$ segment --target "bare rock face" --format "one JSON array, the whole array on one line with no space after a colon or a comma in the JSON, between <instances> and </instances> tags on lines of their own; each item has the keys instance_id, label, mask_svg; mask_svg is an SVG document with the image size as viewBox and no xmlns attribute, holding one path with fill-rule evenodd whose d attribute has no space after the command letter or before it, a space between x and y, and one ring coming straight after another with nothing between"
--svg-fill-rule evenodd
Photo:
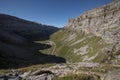
<instances>
[{"instance_id":1,"label":"bare rock face","mask_svg":"<svg viewBox=\"0 0 120 80\"><path fill-rule=\"evenodd\" d=\"M118 0L114 0L113 2L108 4L101 7L96 8L87 12L86 12L80 16L73 19L71 19L69 20L67 25L66 26L66 27L78 32L82 32L81 31L86 33L87 34L94 34L95 36L99 36L103 38L104 39L106 43L114 43L119 41L120 39L120 26L119 28L120 22L120 14L119 16L120 10L120 1Z\"/></svg>"},{"instance_id":2,"label":"bare rock face","mask_svg":"<svg viewBox=\"0 0 120 80\"><path fill-rule=\"evenodd\" d=\"M106 76L105 80L120 80L120 70L114 70L116 71L112 71L108 72L107 76Z\"/></svg>"}]
</instances>

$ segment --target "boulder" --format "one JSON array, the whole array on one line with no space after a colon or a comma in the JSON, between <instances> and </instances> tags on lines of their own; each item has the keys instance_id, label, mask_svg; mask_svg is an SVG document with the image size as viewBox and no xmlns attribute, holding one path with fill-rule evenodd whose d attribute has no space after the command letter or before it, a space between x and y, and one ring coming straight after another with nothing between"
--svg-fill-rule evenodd
<instances>
[{"instance_id":1,"label":"boulder","mask_svg":"<svg viewBox=\"0 0 120 80\"><path fill-rule=\"evenodd\" d=\"M105 80L120 80L120 70L116 70L108 72L106 77Z\"/></svg>"}]
</instances>

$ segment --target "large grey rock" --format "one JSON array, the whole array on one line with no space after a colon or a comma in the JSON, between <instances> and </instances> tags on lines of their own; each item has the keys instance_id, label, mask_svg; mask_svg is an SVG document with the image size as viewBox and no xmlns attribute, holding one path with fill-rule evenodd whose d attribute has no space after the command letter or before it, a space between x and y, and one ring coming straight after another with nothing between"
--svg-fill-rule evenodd
<instances>
[{"instance_id":1,"label":"large grey rock","mask_svg":"<svg viewBox=\"0 0 120 80\"><path fill-rule=\"evenodd\" d=\"M52 80L54 76L53 74L42 74L42 75L30 76L27 78L25 79L28 80Z\"/></svg>"},{"instance_id":2,"label":"large grey rock","mask_svg":"<svg viewBox=\"0 0 120 80\"><path fill-rule=\"evenodd\" d=\"M24 79L30 75L31 71L27 71L29 72L24 72L23 74L19 75L20 77Z\"/></svg>"},{"instance_id":3,"label":"large grey rock","mask_svg":"<svg viewBox=\"0 0 120 80\"><path fill-rule=\"evenodd\" d=\"M106 77L105 80L120 80L120 70L116 70L108 72Z\"/></svg>"}]
</instances>

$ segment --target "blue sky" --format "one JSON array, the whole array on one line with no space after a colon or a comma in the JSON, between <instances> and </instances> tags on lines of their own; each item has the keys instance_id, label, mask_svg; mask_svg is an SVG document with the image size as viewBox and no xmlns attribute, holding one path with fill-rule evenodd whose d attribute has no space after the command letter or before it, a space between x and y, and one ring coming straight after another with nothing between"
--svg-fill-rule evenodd
<instances>
[{"instance_id":1,"label":"blue sky","mask_svg":"<svg viewBox=\"0 0 120 80\"><path fill-rule=\"evenodd\" d=\"M15 16L28 20L33 21L39 23L61 27L65 26L68 20L68 19L73 18L77 16L78 16L86 11L96 7L98 7L104 4L111 2L113 0L0 0L0 13L8 14L11 15Z\"/></svg>"}]
</instances>

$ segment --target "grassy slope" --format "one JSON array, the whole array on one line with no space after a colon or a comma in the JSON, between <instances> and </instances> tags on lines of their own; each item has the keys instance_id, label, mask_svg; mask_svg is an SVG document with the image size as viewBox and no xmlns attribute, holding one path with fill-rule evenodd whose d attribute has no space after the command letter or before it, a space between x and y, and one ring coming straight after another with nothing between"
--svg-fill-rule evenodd
<instances>
[{"instance_id":1,"label":"grassy slope","mask_svg":"<svg viewBox=\"0 0 120 80\"><path fill-rule=\"evenodd\" d=\"M44 50L42 50L43 53L52 54L63 57L68 61L71 62L75 62L84 61L82 60L86 57L91 58L91 57L96 55L96 56L94 59L90 59L95 62L99 62L103 60L104 59L106 55L100 51L102 50L102 49L108 45L104 43L100 37L97 37L92 35L88 35L81 32L81 34L79 33L80 34L71 31L67 29L62 29L52 35L50 38L50 41L54 42L54 44L52 44L52 47L48 49ZM81 47L85 47L83 46L88 46L87 50L87 54L82 55L78 55L74 53L75 48L76 49L80 49ZM49 45L49 41L43 41L43 43L48 43ZM81 51L77 52L80 53L80 52ZM99 54L97 55L95 54Z\"/></svg>"},{"instance_id":2,"label":"grassy slope","mask_svg":"<svg viewBox=\"0 0 120 80\"><path fill-rule=\"evenodd\" d=\"M94 80L93 76L84 74L78 75L70 74L72 75L64 76L66 77L56 78L52 80ZM98 78L97 80L99 80Z\"/></svg>"}]
</instances>

